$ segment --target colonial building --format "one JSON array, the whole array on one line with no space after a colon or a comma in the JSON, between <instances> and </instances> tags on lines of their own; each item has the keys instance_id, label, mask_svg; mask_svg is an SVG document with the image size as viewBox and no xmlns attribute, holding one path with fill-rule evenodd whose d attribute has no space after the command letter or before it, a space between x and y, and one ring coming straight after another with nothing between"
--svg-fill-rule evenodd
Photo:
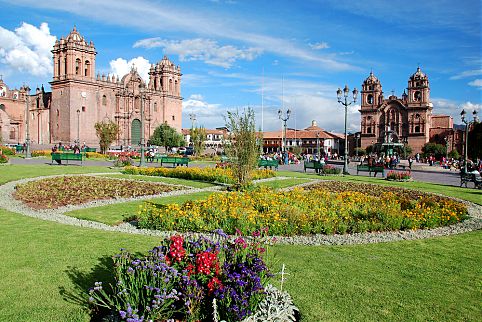
<instances>
[{"instance_id":1,"label":"colonial building","mask_svg":"<svg viewBox=\"0 0 482 322\"><path fill-rule=\"evenodd\" d=\"M180 67L175 65L166 57L150 68L148 85L145 83L133 66L130 72L121 78L109 75L96 75L95 65L97 52L92 41L87 42L81 34L74 28L67 37L57 40L52 50L54 66L51 92L46 93L43 88L37 89L34 95L29 96L28 110L30 138L33 143L43 144L84 142L89 145L98 145L98 140L94 127L95 123L111 119L119 125L120 131L115 144L127 146L139 144L141 136L141 124L144 124L144 133L146 141L158 125L166 123L180 131L182 120L181 75ZM26 125L25 115L27 95L26 88L9 90L7 86L1 81L2 90L4 95L0 97L0 128L5 141L13 143L25 141Z\"/></svg>"},{"instance_id":2,"label":"colonial building","mask_svg":"<svg viewBox=\"0 0 482 322\"><path fill-rule=\"evenodd\" d=\"M391 139L395 143L404 143L412 147L414 153L421 152L422 148L427 142L431 141L436 134L451 135L451 145L455 147L456 143L453 131L453 121L450 116L442 115L432 115L433 105L430 100L430 87L427 75L418 68L416 72L409 77L407 89L400 98L393 94L385 99L380 80L371 72L367 79L362 83L361 100L361 147L365 148L376 143L383 143L387 139L387 135L391 133Z\"/></svg>"},{"instance_id":3,"label":"colonial building","mask_svg":"<svg viewBox=\"0 0 482 322\"><path fill-rule=\"evenodd\" d=\"M315 154L318 150L320 154L325 153L330 156L336 152L339 156L343 143L342 136L338 134L329 132L317 126L317 122L313 120L311 126L301 130L295 129L286 129L286 149L292 151L297 147L301 148L301 153ZM263 151L269 153L281 151L283 144L283 131L277 131L263 132Z\"/></svg>"}]
</instances>

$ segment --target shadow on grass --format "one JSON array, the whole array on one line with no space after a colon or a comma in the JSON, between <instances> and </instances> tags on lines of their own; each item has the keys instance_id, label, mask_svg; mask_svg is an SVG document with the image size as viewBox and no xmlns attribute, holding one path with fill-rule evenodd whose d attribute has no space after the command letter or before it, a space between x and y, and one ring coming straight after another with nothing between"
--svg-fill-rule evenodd
<instances>
[{"instance_id":1,"label":"shadow on grass","mask_svg":"<svg viewBox=\"0 0 482 322\"><path fill-rule=\"evenodd\" d=\"M107 291L111 290L109 284L114 284L113 267L113 259L109 256L105 256L98 259L98 263L89 271L83 271L76 267L69 267L65 272L72 282L73 286L71 288L59 287L59 292L63 299L68 302L82 307L91 314L91 321L102 321L102 318L106 316L109 313L106 308L105 310L93 309L88 300L89 298L89 289L93 287L95 282L101 281Z\"/></svg>"}]
</instances>

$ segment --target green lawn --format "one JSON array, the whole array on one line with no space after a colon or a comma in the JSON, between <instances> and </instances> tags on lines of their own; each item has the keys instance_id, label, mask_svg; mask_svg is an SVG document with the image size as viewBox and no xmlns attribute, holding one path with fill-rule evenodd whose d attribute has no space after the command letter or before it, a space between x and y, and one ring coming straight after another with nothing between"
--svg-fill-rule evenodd
<instances>
[{"instance_id":1,"label":"green lawn","mask_svg":"<svg viewBox=\"0 0 482 322\"><path fill-rule=\"evenodd\" d=\"M339 246L274 246L277 262L275 270L281 270L281 264L285 263L289 274L284 287L292 296L295 303L301 310L304 321L478 321L482 315L481 297L482 273L482 231L434 239L365 245ZM0 321L90 321L85 305L86 293L94 281L106 279L105 262L122 247L135 251L146 251L156 244L158 238L102 231L59 224L26 217L0 209L0 251L3 257L0 263ZM0 183L29 176L67 173L106 171L106 168L78 167L49 167L9 166L0 168ZM475 190L418 183L410 183L415 188L451 194L457 193L456 197L468 199L480 196ZM351 176L351 180L370 182L377 179ZM314 174L307 178L321 178ZM380 184L391 184L380 179Z\"/></svg>"},{"instance_id":2,"label":"green lawn","mask_svg":"<svg viewBox=\"0 0 482 322\"><path fill-rule=\"evenodd\" d=\"M123 174L112 174L108 175L103 175L107 177L117 178L137 180L146 181L157 182L161 182L171 184L183 185L188 186L195 188L202 188L211 187L215 184L198 181L182 179L152 176L137 175Z\"/></svg>"},{"instance_id":3,"label":"green lawn","mask_svg":"<svg viewBox=\"0 0 482 322\"><path fill-rule=\"evenodd\" d=\"M131 216L136 215L140 207L145 201L133 201L131 202L121 203L78 210L67 212L65 215L81 219L90 220L104 223L110 225L115 225L121 223L125 216ZM189 194L177 196L157 198L149 199L148 201L159 204L182 203L189 200L205 198L214 192L199 192L197 193Z\"/></svg>"},{"instance_id":4,"label":"green lawn","mask_svg":"<svg viewBox=\"0 0 482 322\"><path fill-rule=\"evenodd\" d=\"M35 165L4 165L0 166L0 184L25 178L53 175L66 174L78 174L100 172L119 172L119 170L114 170L107 167L97 166L56 165L37 164Z\"/></svg>"},{"instance_id":5,"label":"green lawn","mask_svg":"<svg viewBox=\"0 0 482 322\"><path fill-rule=\"evenodd\" d=\"M275 180L263 182L256 184L256 186L271 187L269 188L276 189L280 189L294 186L311 181L311 180L303 178L288 178L290 179Z\"/></svg>"}]
</instances>

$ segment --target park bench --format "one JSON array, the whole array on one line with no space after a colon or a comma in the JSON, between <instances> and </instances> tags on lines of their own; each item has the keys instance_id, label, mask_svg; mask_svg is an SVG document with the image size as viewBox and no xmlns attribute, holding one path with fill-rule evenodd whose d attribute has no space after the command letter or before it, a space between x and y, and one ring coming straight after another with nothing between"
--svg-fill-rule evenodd
<instances>
[{"instance_id":1,"label":"park bench","mask_svg":"<svg viewBox=\"0 0 482 322\"><path fill-rule=\"evenodd\" d=\"M148 161L152 162L156 161L154 162L160 162L162 158L164 158L168 156L165 154L155 153L154 157L150 158L151 157L147 158L148 160Z\"/></svg>"},{"instance_id":2,"label":"park bench","mask_svg":"<svg viewBox=\"0 0 482 322\"><path fill-rule=\"evenodd\" d=\"M312 160L314 161L304 161L304 172L306 172L306 169L314 169L316 173L319 173L323 168L325 164L324 162L322 163L323 162Z\"/></svg>"},{"instance_id":3,"label":"park bench","mask_svg":"<svg viewBox=\"0 0 482 322\"><path fill-rule=\"evenodd\" d=\"M374 173L374 177L378 174L376 173L381 173L383 177L384 175L384 167L382 166L377 166L361 165L357 165L357 176L359 172L369 172L369 176L371 176L372 171Z\"/></svg>"},{"instance_id":4,"label":"park bench","mask_svg":"<svg viewBox=\"0 0 482 322\"><path fill-rule=\"evenodd\" d=\"M53 152L52 154L51 152L52 164L55 160L58 164L61 164L63 160L67 161L80 161L82 165L82 163L85 159L85 154L77 153L57 153Z\"/></svg>"},{"instance_id":5,"label":"park bench","mask_svg":"<svg viewBox=\"0 0 482 322\"><path fill-rule=\"evenodd\" d=\"M23 146L21 145L16 145L15 148L16 153L20 153L24 151Z\"/></svg>"},{"instance_id":6,"label":"park bench","mask_svg":"<svg viewBox=\"0 0 482 322\"><path fill-rule=\"evenodd\" d=\"M460 186L461 188L464 183L466 188L467 188L467 183L469 182L473 182L474 184L474 188L482 189L482 178L480 174L478 173L466 173L462 170L460 173L461 178L461 182Z\"/></svg>"},{"instance_id":7,"label":"park bench","mask_svg":"<svg viewBox=\"0 0 482 322\"><path fill-rule=\"evenodd\" d=\"M160 158L161 166L165 163L169 164L173 164L174 168L176 166L180 166L184 165L188 166L189 160L189 158L179 157L162 157Z\"/></svg>"},{"instance_id":8,"label":"park bench","mask_svg":"<svg viewBox=\"0 0 482 322\"><path fill-rule=\"evenodd\" d=\"M261 159L259 160L258 161L258 167L263 167L266 169L269 167L271 170L274 166L275 169L278 169L279 164L278 160L269 160Z\"/></svg>"}]
</instances>

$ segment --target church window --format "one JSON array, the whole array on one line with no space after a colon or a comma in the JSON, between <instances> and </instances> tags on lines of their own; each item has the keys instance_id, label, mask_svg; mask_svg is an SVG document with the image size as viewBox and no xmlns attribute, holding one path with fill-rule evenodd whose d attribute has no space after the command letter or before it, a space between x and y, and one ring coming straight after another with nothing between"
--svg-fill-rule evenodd
<instances>
[{"instance_id":1,"label":"church window","mask_svg":"<svg viewBox=\"0 0 482 322\"><path fill-rule=\"evenodd\" d=\"M154 102L154 112L157 112L157 102Z\"/></svg>"},{"instance_id":2,"label":"church window","mask_svg":"<svg viewBox=\"0 0 482 322\"><path fill-rule=\"evenodd\" d=\"M64 58L64 73L66 76L67 72L67 60L68 59Z\"/></svg>"},{"instance_id":3,"label":"church window","mask_svg":"<svg viewBox=\"0 0 482 322\"><path fill-rule=\"evenodd\" d=\"M86 107L84 106L82 106L82 112L85 112L86 111Z\"/></svg>"},{"instance_id":4,"label":"church window","mask_svg":"<svg viewBox=\"0 0 482 322\"><path fill-rule=\"evenodd\" d=\"M373 90L373 86L369 85L371 86L368 86L368 90Z\"/></svg>"},{"instance_id":5,"label":"church window","mask_svg":"<svg viewBox=\"0 0 482 322\"><path fill-rule=\"evenodd\" d=\"M416 91L414 94L414 100L416 101L420 101L421 99L421 93L420 91Z\"/></svg>"},{"instance_id":6,"label":"church window","mask_svg":"<svg viewBox=\"0 0 482 322\"><path fill-rule=\"evenodd\" d=\"M373 95L371 94L370 93L367 97L367 103L369 104L373 104Z\"/></svg>"},{"instance_id":7,"label":"church window","mask_svg":"<svg viewBox=\"0 0 482 322\"><path fill-rule=\"evenodd\" d=\"M415 127L415 133L420 133L420 126L418 125L416 126Z\"/></svg>"},{"instance_id":8,"label":"church window","mask_svg":"<svg viewBox=\"0 0 482 322\"><path fill-rule=\"evenodd\" d=\"M416 114L415 117L415 119L420 119L420 114Z\"/></svg>"},{"instance_id":9,"label":"church window","mask_svg":"<svg viewBox=\"0 0 482 322\"><path fill-rule=\"evenodd\" d=\"M0 110L5 110L5 105L4 104L0 104Z\"/></svg>"},{"instance_id":10,"label":"church window","mask_svg":"<svg viewBox=\"0 0 482 322\"><path fill-rule=\"evenodd\" d=\"M172 120L175 121L175 117L176 116L172 115Z\"/></svg>"},{"instance_id":11,"label":"church window","mask_svg":"<svg viewBox=\"0 0 482 322\"><path fill-rule=\"evenodd\" d=\"M372 131L370 130L372 130L371 127L367 127L367 133L370 134L371 134Z\"/></svg>"},{"instance_id":12,"label":"church window","mask_svg":"<svg viewBox=\"0 0 482 322\"><path fill-rule=\"evenodd\" d=\"M77 58L75 62L75 73L76 75L80 75L81 60Z\"/></svg>"},{"instance_id":13,"label":"church window","mask_svg":"<svg viewBox=\"0 0 482 322\"><path fill-rule=\"evenodd\" d=\"M107 99L106 95L103 95L102 98L102 105L105 106L107 105Z\"/></svg>"},{"instance_id":14,"label":"church window","mask_svg":"<svg viewBox=\"0 0 482 322\"><path fill-rule=\"evenodd\" d=\"M175 80L175 88L174 89L175 93L178 93L178 82L179 81Z\"/></svg>"},{"instance_id":15,"label":"church window","mask_svg":"<svg viewBox=\"0 0 482 322\"><path fill-rule=\"evenodd\" d=\"M57 61L57 68L58 70L57 71L59 76L61 73L60 69L61 67L61 62L60 57Z\"/></svg>"},{"instance_id":16,"label":"church window","mask_svg":"<svg viewBox=\"0 0 482 322\"><path fill-rule=\"evenodd\" d=\"M84 71L84 76L90 76L90 63L87 59L85 62Z\"/></svg>"},{"instance_id":17,"label":"church window","mask_svg":"<svg viewBox=\"0 0 482 322\"><path fill-rule=\"evenodd\" d=\"M16 139L16 133L15 128L11 128L10 133L10 140L12 140Z\"/></svg>"},{"instance_id":18,"label":"church window","mask_svg":"<svg viewBox=\"0 0 482 322\"><path fill-rule=\"evenodd\" d=\"M173 88L172 87L172 79L170 79L169 82L169 86L168 91L172 92Z\"/></svg>"}]
</instances>

